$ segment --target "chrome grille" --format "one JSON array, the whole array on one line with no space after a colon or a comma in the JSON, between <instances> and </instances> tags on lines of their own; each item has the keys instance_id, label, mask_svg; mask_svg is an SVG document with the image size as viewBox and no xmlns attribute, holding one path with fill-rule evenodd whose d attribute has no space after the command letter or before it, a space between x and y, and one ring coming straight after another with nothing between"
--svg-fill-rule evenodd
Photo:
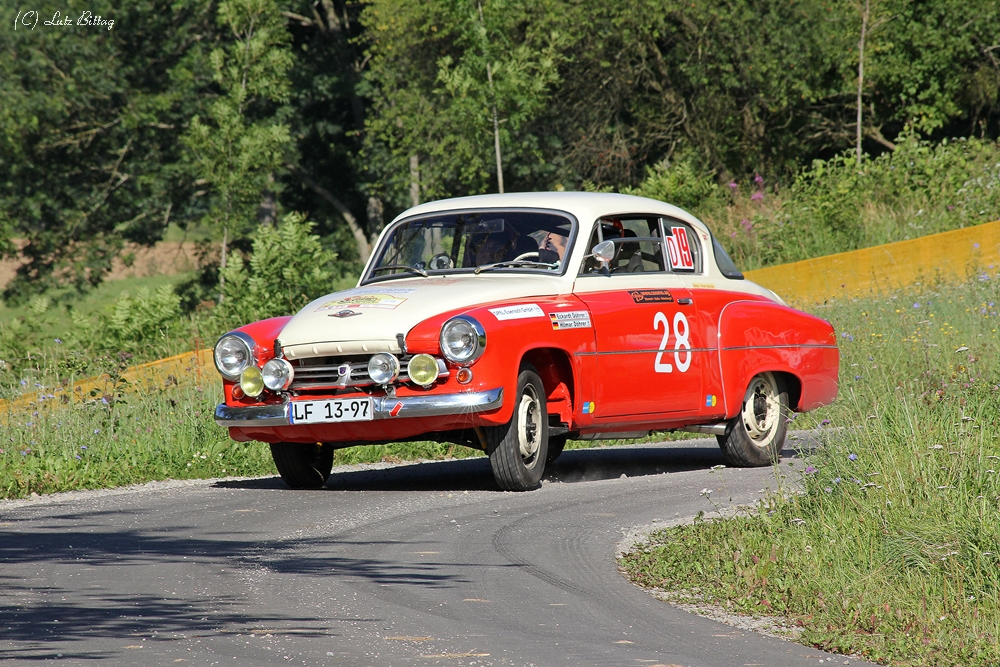
<instances>
[{"instance_id":1,"label":"chrome grille","mask_svg":"<svg viewBox=\"0 0 1000 667\"><path fill-rule=\"evenodd\" d=\"M322 357L295 360L291 362L294 368L294 378L290 390L341 388L374 385L367 371L369 356L353 356L344 358Z\"/></svg>"},{"instance_id":2,"label":"chrome grille","mask_svg":"<svg viewBox=\"0 0 1000 667\"><path fill-rule=\"evenodd\" d=\"M370 355L354 355L343 357L319 357L290 360L294 370L294 380L288 389L293 390L310 390L333 389L368 386L376 385L367 372ZM410 381L405 367L413 355L398 357L402 369L394 384ZM443 360L438 359L439 378L450 374Z\"/></svg>"}]
</instances>

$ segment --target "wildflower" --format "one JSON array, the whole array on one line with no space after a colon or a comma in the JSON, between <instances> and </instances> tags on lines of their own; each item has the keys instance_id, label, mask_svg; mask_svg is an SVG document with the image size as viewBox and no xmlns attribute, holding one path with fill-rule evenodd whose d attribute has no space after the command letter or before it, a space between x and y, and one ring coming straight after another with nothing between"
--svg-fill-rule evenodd
<instances>
[{"instance_id":1,"label":"wildflower","mask_svg":"<svg viewBox=\"0 0 1000 667\"><path fill-rule=\"evenodd\" d=\"M818 470L813 466L811 465L806 467L805 472L807 474L812 474L816 472Z\"/></svg>"},{"instance_id":2,"label":"wildflower","mask_svg":"<svg viewBox=\"0 0 1000 667\"><path fill-rule=\"evenodd\" d=\"M98 434L100 433L100 429L94 429L94 434Z\"/></svg>"},{"instance_id":3,"label":"wildflower","mask_svg":"<svg viewBox=\"0 0 1000 667\"><path fill-rule=\"evenodd\" d=\"M732 190L736 190L738 186L738 185L735 181L731 181L728 185L728 187Z\"/></svg>"},{"instance_id":4,"label":"wildflower","mask_svg":"<svg viewBox=\"0 0 1000 667\"><path fill-rule=\"evenodd\" d=\"M839 484L842 481L840 477L838 477L833 480L834 485L835 484Z\"/></svg>"},{"instance_id":5,"label":"wildflower","mask_svg":"<svg viewBox=\"0 0 1000 667\"><path fill-rule=\"evenodd\" d=\"M23 450L20 452L22 456L27 456L27 455L29 452L29 450Z\"/></svg>"},{"instance_id":6,"label":"wildflower","mask_svg":"<svg viewBox=\"0 0 1000 667\"><path fill-rule=\"evenodd\" d=\"M81 450L87 450L88 448L89 447L85 446L85 445L80 447Z\"/></svg>"},{"instance_id":7,"label":"wildflower","mask_svg":"<svg viewBox=\"0 0 1000 667\"><path fill-rule=\"evenodd\" d=\"M58 345L60 345L64 342L59 338L57 338L53 341Z\"/></svg>"},{"instance_id":8,"label":"wildflower","mask_svg":"<svg viewBox=\"0 0 1000 667\"><path fill-rule=\"evenodd\" d=\"M28 383L27 380L22 379L20 382L20 384L22 387L27 386Z\"/></svg>"},{"instance_id":9,"label":"wildflower","mask_svg":"<svg viewBox=\"0 0 1000 667\"><path fill-rule=\"evenodd\" d=\"M82 457L79 455L75 455L75 458L78 460L82 460Z\"/></svg>"},{"instance_id":10,"label":"wildflower","mask_svg":"<svg viewBox=\"0 0 1000 667\"><path fill-rule=\"evenodd\" d=\"M26 425L27 427L31 427L35 425L34 424L33 422L27 422Z\"/></svg>"},{"instance_id":11,"label":"wildflower","mask_svg":"<svg viewBox=\"0 0 1000 667\"><path fill-rule=\"evenodd\" d=\"M749 232L752 230L753 224L749 219L744 219L739 223L744 229L745 231Z\"/></svg>"},{"instance_id":12,"label":"wildflower","mask_svg":"<svg viewBox=\"0 0 1000 667\"><path fill-rule=\"evenodd\" d=\"M106 397L102 397L101 400L102 404L107 405L110 403Z\"/></svg>"},{"instance_id":13,"label":"wildflower","mask_svg":"<svg viewBox=\"0 0 1000 667\"><path fill-rule=\"evenodd\" d=\"M825 419L821 421L821 426L825 426L830 424L831 422L831 420L827 419Z\"/></svg>"},{"instance_id":14,"label":"wildflower","mask_svg":"<svg viewBox=\"0 0 1000 667\"><path fill-rule=\"evenodd\" d=\"M736 238L737 234L735 231L730 234L731 238Z\"/></svg>"},{"instance_id":15,"label":"wildflower","mask_svg":"<svg viewBox=\"0 0 1000 667\"><path fill-rule=\"evenodd\" d=\"M855 375L854 377L855 381L856 381L860 380L862 376L859 375Z\"/></svg>"},{"instance_id":16,"label":"wildflower","mask_svg":"<svg viewBox=\"0 0 1000 667\"><path fill-rule=\"evenodd\" d=\"M756 173L754 178L754 182L759 185L762 185L764 181L763 177L758 173Z\"/></svg>"},{"instance_id":17,"label":"wildflower","mask_svg":"<svg viewBox=\"0 0 1000 667\"><path fill-rule=\"evenodd\" d=\"M980 244L977 242L973 244L973 248L975 249L979 249L980 248Z\"/></svg>"},{"instance_id":18,"label":"wildflower","mask_svg":"<svg viewBox=\"0 0 1000 667\"><path fill-rule=\"evenodd\" d=\"M857 454L855 453L851 453L848 455L848 459L852 461L856 461L858 458Z\"/></svg>"},{"instance_id":19,"label":"wildflower","mask_svg":"<svg viewBox=\"0 0 1000 667\"><path fill-rule=\"evenodd\" d=\"M764 194L762 192L758 191L759 192L754 192L751 196L751 200L756 201L762 200L764 198Z\"/></svg>"},{"instance_id":20,"label":"wildflower","mask_svg":"<svg viewBox=\"0 0 1000 667\"><path fill-rule=\"evenodd\" d=\"M833 490L831 487L825 487L824 491L828 494L831 494Z\"/></svg>"},{"instance_id":21,"label":"wildflower","mask_svg":"<svg viewBox=\"0 0 1000 667\"><path fill-rule=\"evenodd\" d=\"M703 488L700 493L700 495L708 497L713 492L712 490L707 488Z\"/></svg>"},{"instance_id":22,"label":"wildflower","mask_svg":"<svg viewBox=\"0 0 1000 667\"><path fill-rule=\"evenodd\" d=\"M918 301L913 304L913 308L918 309L922 306L921 305Z\"/></svg>"}]
</instances>

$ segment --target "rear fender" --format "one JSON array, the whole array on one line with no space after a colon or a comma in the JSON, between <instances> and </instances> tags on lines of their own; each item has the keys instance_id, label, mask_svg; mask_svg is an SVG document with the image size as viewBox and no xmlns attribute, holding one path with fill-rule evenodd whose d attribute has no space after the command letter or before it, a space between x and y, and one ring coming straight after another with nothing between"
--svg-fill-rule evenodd
<instances>
[{"instance_id":1,"label":"rear fender","mask_svg":"<svg viewBox=\"0 0 1000 667\"><path fill-rule=\"evenodd\" d=\"M719 340L719 361L727 419L739 414L746 389L754 376L763 372L787 373L796 380L799 388L797 403L791 406L795 411L806 411L831 403L837 395L839 362L835 333L831 324L822 319L776 303L757 301L737 301L727 305L720 315L718 332Z\"/></svg>"}]
</instances>

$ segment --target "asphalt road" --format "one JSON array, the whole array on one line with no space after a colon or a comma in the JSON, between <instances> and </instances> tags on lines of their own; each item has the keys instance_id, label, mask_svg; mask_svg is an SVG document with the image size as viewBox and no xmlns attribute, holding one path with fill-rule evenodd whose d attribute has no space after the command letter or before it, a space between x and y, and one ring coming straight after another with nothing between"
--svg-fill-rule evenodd
<instances>
[{"instance_id":1,"label":"asphalt road","mask_svg":"<svg viewBox=\"0 0 1000 667\"><path fill-rule=\"evenodd\" d=\"M713 440L565 452L539 490L521 494L497 492L485 458L336 472L323 491L290 491L276 478L241 481L166 483L113 492L86 493L0 504L0 660L23 665L51 659L73 664L144 665L677 665L707 667L843 664L846 659L701 618L658 601L625 580L616 568L615 546L632 526L682 519L714 508L700 492L709 487L720 504L751 502L776 481L773 469L711 469L722 461Z\"/></svg>"}]
</instances>

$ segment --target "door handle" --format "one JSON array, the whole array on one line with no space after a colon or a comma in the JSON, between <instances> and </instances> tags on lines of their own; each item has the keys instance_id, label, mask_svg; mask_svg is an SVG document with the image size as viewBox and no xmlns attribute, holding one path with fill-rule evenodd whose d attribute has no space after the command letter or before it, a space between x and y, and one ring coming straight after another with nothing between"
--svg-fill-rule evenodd
<instances>
[{"instance_id":1,"label":"door handle","mask_svg":"<svg viewBox=\"0 0 1000 667\"><path fill-rule=\"evenodd\" d=\"M692 305L694 301L690 298L681 298L677 300L678 305Z\"/></svg>"}]
</instances>

